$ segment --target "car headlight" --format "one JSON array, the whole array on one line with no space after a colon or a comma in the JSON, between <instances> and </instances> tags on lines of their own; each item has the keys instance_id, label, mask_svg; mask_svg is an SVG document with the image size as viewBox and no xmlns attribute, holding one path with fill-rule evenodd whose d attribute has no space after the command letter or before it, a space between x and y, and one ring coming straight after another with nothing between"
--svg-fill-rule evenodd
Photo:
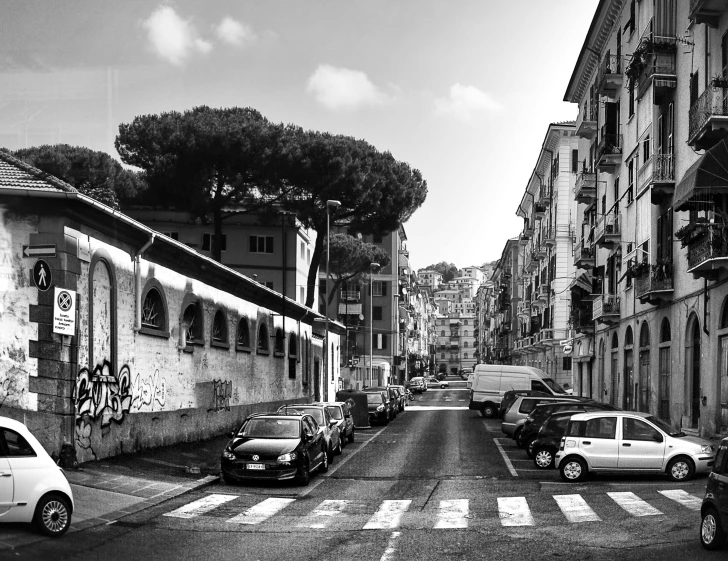
<instances>
[{"instance_id":1,"label":"car headlight","mask_svg":"<svg viewBox=\"0 0 728 561\"><path fill-rule=\"evenodd\" d=\"M715 450L714 449L712 445L701 445L701 453L711 453Z\"/></svg>"},{"instance_id":2,"label":"car headlight","mask_svg":"<svg viewBox=\"0 0 728 561\"><path fill-rule=\"evenodd\" d=\"M277 458L278 463L279 462L292 462L296 460L297 456L296 452L293 452L281 455Z\"/></svg>"},{"instance_id":3,"label":"car headlight","mask_svg":"<svg viewBox=\"0 0 728 561\"><path fill-rule=\"evenodd\" d=\"M235 454L228 448L227 448L223 451L222 455L223 459L231 460L235 460L236 458Z\"/></svg>"}]
</instances>

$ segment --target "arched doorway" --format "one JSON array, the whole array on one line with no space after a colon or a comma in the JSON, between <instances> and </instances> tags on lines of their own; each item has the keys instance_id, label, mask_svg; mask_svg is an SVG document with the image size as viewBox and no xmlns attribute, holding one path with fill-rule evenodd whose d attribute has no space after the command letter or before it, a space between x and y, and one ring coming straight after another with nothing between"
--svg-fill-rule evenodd
<instances>
[{"instance_id":1,"label":"arched doorway","mask_svg":"<svg viewBox=\"0 0 728 561\"><path fill-rule=\"evenodd\" d=\"M619 387L619 377L618 364L619 360L618 351L618 336L616 332L612 336L611 353L611 381L612 390L610 398L610 404L616 407L620 405L618 403Z\"/></svg>"},{"instance_id":2,"label":"arched doorway","mask_svg":"<svg viewBox=\"0 0 728 561\"><path fill-rule=\"evenodd\" d=\"M660 376L658 401L659 417L670 423L671 368L671 331L669 319L664 318L662 322L660 332L659 353L659 376Z\"/></svg>"},{"instance_id":3,"label":"arched doorway","mask_svg":"<svg viewBox=\"0 0 728 561\"><path fill-rule=\"evenodd\" d=\"M600 339L597 360L597 387L595 393L595 399L601 401L606 390L604 383L605 357L605 344L604 339Z\"/></svg>"},{"instance_id":4,"label":"arched doorway","mask_svg":"<svg viewBox=\"0 0 728 561\"><path fill-rule=\"evenodd\" d=\"M650 365L650 336L648 322L644 321L640 330L639 347L639 390L638 394L639 406L639 411L645 412L649 412L650 408L650 390L651 386Z\"/></svg>"},{"instance_id":5,"label":"arched doorway","mask_svg":"<svg viewBox=\"0 0 728 561\"><path fill-rule=\"evenodd\" d=\"M688 383L687 393L688 401L690 425L691 428L697 428L700 416L701 367L701 334L699 322L695 313L688 322L688 327L686 339L686 379Z\"/></svg>"},{"instance_id":6,"label":"arched doorway","mask_svg":"<svg viewBox=\"0 0 728 561\"><path fill-rule=\"evenodd\" d=\"M625 334L624 357L624 392L623 401L625 410L633 410L635 397L634 364L633 341L633 334L631 326L628 326Z\"/></svg>"}]
</instances>

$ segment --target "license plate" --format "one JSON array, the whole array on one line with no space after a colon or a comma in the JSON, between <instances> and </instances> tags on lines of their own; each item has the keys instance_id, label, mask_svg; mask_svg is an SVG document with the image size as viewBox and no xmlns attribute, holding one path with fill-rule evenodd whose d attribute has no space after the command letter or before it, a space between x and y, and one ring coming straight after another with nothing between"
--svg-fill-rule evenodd
<instances>
[{"instance_id":1,"label":"license plate","mask_svg":"<svg viewBox=\"0 0 728 561\"><path fill-rule=\"evenodd\" d=\"M265 469L265 465L263 464L247 464L245 469L252 470L263 470Z\"/></svg>"}]
</instances>

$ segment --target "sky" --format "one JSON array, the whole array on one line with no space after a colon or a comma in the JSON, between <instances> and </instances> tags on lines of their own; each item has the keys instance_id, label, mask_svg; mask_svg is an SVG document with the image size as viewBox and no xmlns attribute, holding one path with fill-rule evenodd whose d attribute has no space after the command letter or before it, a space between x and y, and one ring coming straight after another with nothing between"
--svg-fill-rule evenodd
<instances>
[{"instance_id":1,"label":"sky","mask_svg":"<svg viewBox=\"0 0 728 561\"><path fill-rule=\"evenodd\" d=\"M257 0L181 0L163 3L147 0L4 0L0 27L0 145L10 149L62 141L108 152L118 159L113 143L120 123L128 123L137 115L186 110L199 105L254 107L270 120L362 139L422 172L428 186L427 200L404 226L411 263L415 270L442 261L465 267L498 259L506 240L519 234L523 223L515 214L550 122L576 120L577 107L562 100L599 0L451 0Z\"/></svg>"}]
</instances>

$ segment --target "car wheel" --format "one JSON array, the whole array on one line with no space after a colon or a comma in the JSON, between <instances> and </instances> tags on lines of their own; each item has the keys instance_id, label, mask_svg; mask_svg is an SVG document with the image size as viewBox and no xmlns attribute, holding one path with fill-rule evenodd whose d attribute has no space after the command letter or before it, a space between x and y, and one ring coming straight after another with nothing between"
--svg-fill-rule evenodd
<instances>
[{"instance_id":1,"label":"car wheel","mask_svg":"<svg viewBox=\"0 0 728 561\"><path fill-rule=\"evenodd\" d=\"M670 461L667 467L667 475L672 481L679 482L685 481L691 478L694 473L694 467L691 460L685 457L677 457Z\"/></svg>"},{"instance_id":2,"label":"car wheel","mask_svg":"<svg viewBox=\"0 0 728 561\"><path fill-rule=\"evenodd\" d=\"M36 525L41 533L47 536L56 537L63 535L68 529L71 523L71 514L68 499L54 493L41 498L36 507L34 519Z\"/></svg>"},{"instance_id":3,"label":"car wheel","mask_svg":"<svg viewBox=\"0 0 728 561\"><path fill-rule=\"evenodd\" d=\"M522 448L523 444L520 439L520 435L522 434L523 428L519 427L515 432L513 436L513 438L515 441L518 448Z\"/></svg>"},{"instance_id":4,"label":"car wheel","mask_svg":"<svg viewBox=\"0 0 728 561\"><path fill-rule=\"evenodd\" d=\"M546 448L539 448L534 451L533 459L535 464L538 468L545 469L549 469L553 467L554 461L554 454L550 449Z\"/></svg>"},{"instance_id":5,"label":"car wheel","mask_svg":"<svg viewBox=\"0 0 728 561\"><path fill-rule=\"evenodd\" d=\"M303 486L309 485L310 481L310 467L308 461L309 460L305 460L303 465L298 476L298 483Z\"/></svg>"},{"instance_id":6,"label":"car wheel","mask_svg":"<svg viewBox=\"0 0 728 561\"><path fill-rule=\"evenodd\" d=\"M336 455L341 455L343 451L343 447L342 440L343 439L339 438L338 444L336 449L334 451Z\"/></svg>"},{"instance_id":7,"label":"car wheel","mask_svg":"<svg viewBox=\"0 0 728 561\"><path fill-rule=\"evenodd\" d=\"M327 449L322 449L323 455L322 463L320 465L320 471L323 473L327 472L329 468L330 458L330 453Z\"/></svg>"},{"instance_id":8,"label":"car wheel","mask_svg":"<svg viewBox=\"0 0 728 561\"><path fill-rule=\"evenodd\" d=\"M348 435L347 440L349 443L353 443L355 440L354 430L352 427L352 430L350 434Z\"/></svg>"},{"instance_id":9,"label":"car wheel","mask_svg":"<svg viewBox=\"0 0 728 561\"><path fill-rule=\"evenodd\" d=\"M526 452L529 458L533 458L534 456L534 448L537 440L538 439L534 437L530 439L529 439L527 443L525 445Z\"/></svg>"},{"instance_id":10,"label":"car wheel","mask_svg":"<svg viewBox=\"0 0 728 561\"><path fill-rule=\"evenodd\" d=\"M584 461L577 457L572 457L561 462L560 469L561 479L568 482L577 482L582 481L586 478L587 472L587 467Z\"/></svg>"},{"instance_id":11,"label":"car wheel","mask_svg":"<svg viewBox=\"0 0 728 561\"><path fill-rule=\"evenodd\" d=\"M719 515L714 508L707 508L702 516L702 520L700 528L700 538L702 546L708 550L715 550L720 549L724 544L726 538Z\"/></svg>"},{"instance_id":12,"label":"car wheel","mask_svg":"<svg viewBox=\"0 0 728 561\"><path fill-rule=\"evenodd\" d=\"M492 418L495 414L495 408L491 405L487 404L482 407L480 411L481 415L485 418Z\"/></svg>"}]
</instances>

